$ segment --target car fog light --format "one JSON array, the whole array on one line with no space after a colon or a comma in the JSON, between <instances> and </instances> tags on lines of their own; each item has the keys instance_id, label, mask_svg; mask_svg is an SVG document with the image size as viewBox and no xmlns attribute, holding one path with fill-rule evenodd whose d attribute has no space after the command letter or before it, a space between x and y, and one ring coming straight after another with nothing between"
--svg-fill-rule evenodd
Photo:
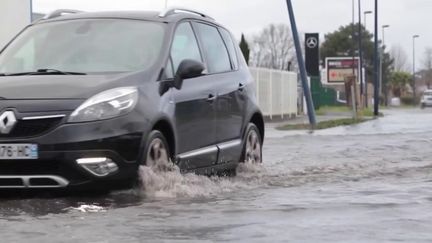
<instances>
[{"instance_id":1,"label":"car fog light","mask_svg":"<svg viewBox=\"0 0 432 243\"><path fill-rule=\"evenodd\" d=\"M116 163L111 160L111 159L103 157L99 157L101 158L81 158L76 160L76 161L81 167L85 169L92 174L99 177L103 177L111 174L117 171L118 171L118 167Z\"/></svg>"}]
</instances>

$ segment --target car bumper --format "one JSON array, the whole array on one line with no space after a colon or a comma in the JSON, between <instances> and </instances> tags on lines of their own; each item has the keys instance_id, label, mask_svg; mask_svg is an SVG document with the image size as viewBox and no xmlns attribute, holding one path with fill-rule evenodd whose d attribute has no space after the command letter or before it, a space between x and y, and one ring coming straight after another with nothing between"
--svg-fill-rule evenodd
<instances>
[{"instance_id":1,"label":"car bumper","mask_svg":"<svg viewBox=\"0 0 432 243\"><path fill-rule=\"evenodd\" d=\"M423 106L432 106L432 100L422 100L421 103Z\"/></svg>"},{"instance_id":2,"label":"car bumper","mask_svg":"<svg viewBox=\"0 0 432 243\"><path fill-rule=\"evenodd\" d=\"M18 160L10 160L6 159L0 160L0 188L82 188L94 186L111 187L121 182L132 181L136 177L143 135L146 131L142 121L131 119L132 115L109 120L95 122L72 124L63 124L41 136L32 138L10 139L0 139L0 144L5 143L9 144L14 143L38 144L38 159ZM115 163L117 169L101 177L79 164L77 160L83 158L106 158Z\"/></svg>"}]
</instances>

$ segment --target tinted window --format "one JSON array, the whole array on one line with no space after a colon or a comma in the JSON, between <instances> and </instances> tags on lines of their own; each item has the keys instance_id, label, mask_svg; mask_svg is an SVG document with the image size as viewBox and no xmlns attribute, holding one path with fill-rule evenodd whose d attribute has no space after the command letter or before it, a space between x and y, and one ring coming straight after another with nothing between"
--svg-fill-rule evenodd
<instances>
[{"instance_id":1,"label":"tinted window","mask_svg":"<svg viewBox=\"0 0 432 243\"><path fill-rule=\"evenodd\" d=\"M177 27L174 38L171 51L171 56L174 70L177 71L179 65L182 61L186 59L190 59L202 62L202 60L197 42L192 28L190 23L182 23Z\"/></svg>"},{"instance_id":2,"label":"tinted window","mask_svg":"<svg viewBox=\"0 0 432 243\"><path fill-rule=\"evenodd\" d=\"M224 29L220 28L220 32L224 40L229 52L233 66L233 69L236 70L238 69L238 61L235 46L231 36L229 32Z\"/></svg>"},{"instance_id":3,"label":"tinted window","mask_svg":"<svg viewBox=\"0 0 432 243\"><path fill-rule=\"evenodd\" d=\"M209 25L197 23L196 25L198 30L198 34L202 42L204 52L207 59L207 63L208 67L210 73L217 73L229 71L231 70L231 66L229 56L225 45L217 28L213 27Z\"/></svg>"},{"instance_id":4,"label":"tinted window","mask_svg":"<svg viewBox=\"0 0 432 243\"><path fill-rule=\"evenodd\" d=\"M97 72L122 72L143 70L151 67L159 58L165 33L164 24L142 21L111 19L84 19L86 20L59 21L32 26L26 30L6 48L0 56L0 72L10 73L19 72L30 72L39 69L56 69L67 71L84 72L88 73Z\"/></svg>"}]
</instances>

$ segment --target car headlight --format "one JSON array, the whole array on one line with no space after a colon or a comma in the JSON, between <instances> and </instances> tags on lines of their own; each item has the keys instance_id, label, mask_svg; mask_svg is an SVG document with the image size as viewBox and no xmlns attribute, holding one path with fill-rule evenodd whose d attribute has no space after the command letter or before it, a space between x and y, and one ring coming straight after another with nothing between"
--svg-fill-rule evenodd
<instances>
[{"instance_id":1,"label":"car headlight","mask_svg":"<svg viewBox=\"0 0 432 243\"><path fill-rule=\"evenodd\" d=\"M136 87L123 87L109 90L102 92L90 98L86 101L73 112L70 116L68 122L84 122L101 120L108 119L120 116L125 114L129 112L134 109L138 100L138 91Z\"/></svg>"}]
</instances>

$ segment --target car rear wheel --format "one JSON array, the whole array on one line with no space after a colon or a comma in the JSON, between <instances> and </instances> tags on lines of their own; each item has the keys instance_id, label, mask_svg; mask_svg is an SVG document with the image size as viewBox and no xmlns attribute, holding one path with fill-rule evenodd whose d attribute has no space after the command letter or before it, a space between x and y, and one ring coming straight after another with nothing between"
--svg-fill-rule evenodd
<instances>
[{"instance_id":1,"label":"car rear wheel","mask_svg":"<svg viewBox=\"0 0 432 243\"><path fill-rule=\"evenodd\" d=\"M252 123L251 122L248 126L247 131L245 135L245 138L243 150L241 162L251 163L256 164L262 163L262 141L260 133L257 127Z\"/></svg>"},{"instance_id":2,"label":"car rear wheel","mask_svg":"<svg viewBox=\"0 0 432 243\"><path fill-rule=\"evenodd\" d=\"M150 133L148 137L146 145L145 158L144 165L158 171L162 171L167 169L171 164L170 153L167 141L164 136L160 131L155 130Z\"/></svg>"}]
</instances>

